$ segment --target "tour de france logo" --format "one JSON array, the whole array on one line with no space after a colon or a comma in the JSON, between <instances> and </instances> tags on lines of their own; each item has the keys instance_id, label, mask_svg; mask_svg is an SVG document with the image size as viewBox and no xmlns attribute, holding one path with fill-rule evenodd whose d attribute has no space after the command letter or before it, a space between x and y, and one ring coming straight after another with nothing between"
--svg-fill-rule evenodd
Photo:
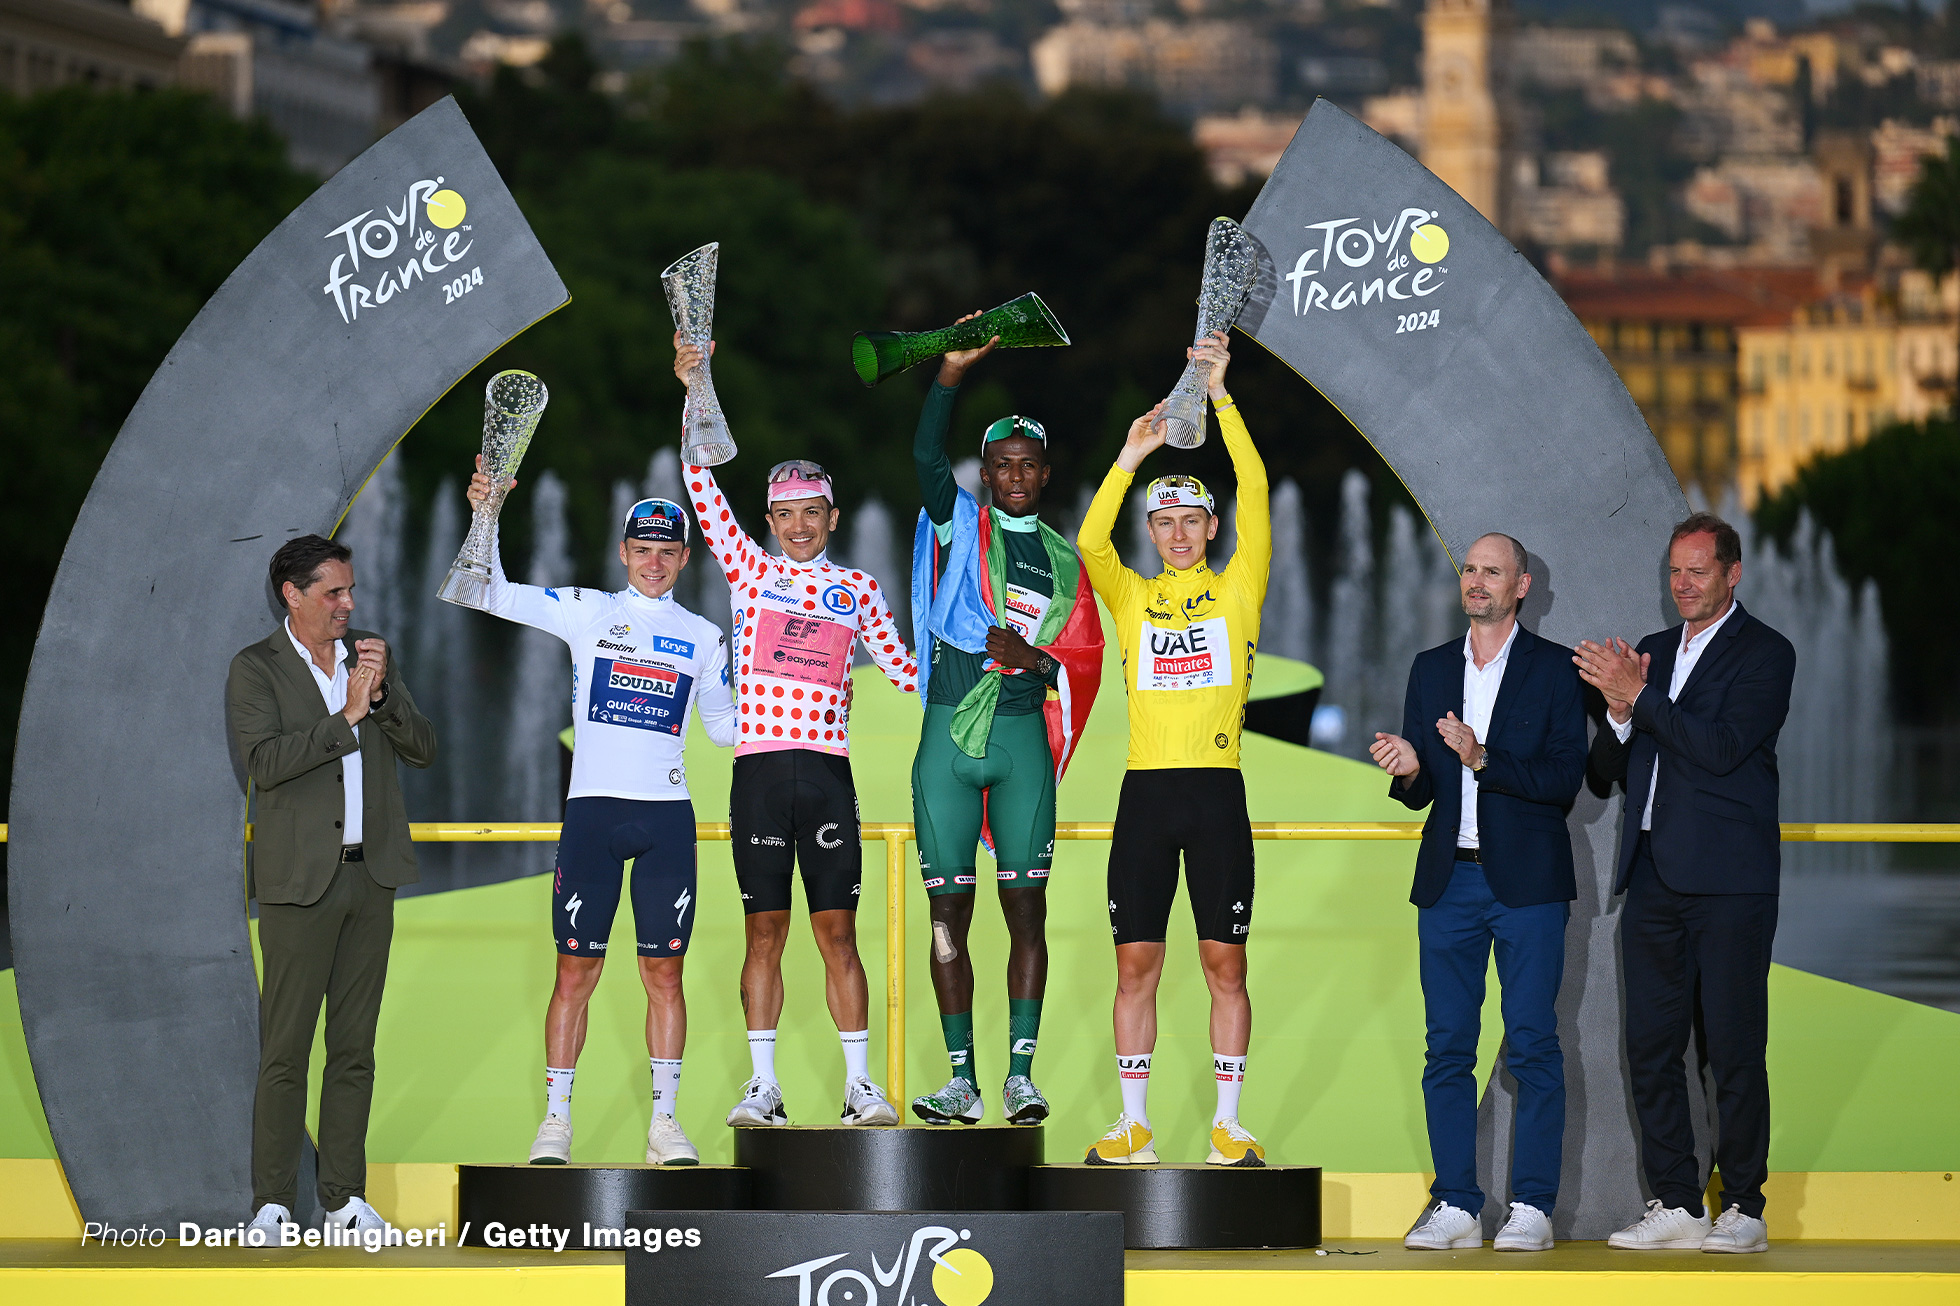
<instances>
[{"instance_id":1,"label":"tour de france logo","mask_svg":"<svg viewBox=\"0 0 1960 1306\"><path fill-rule=\"evenodd\" d=\"M321 292L331 299L345 325L404 301L410 293L432 297L434 286L441 286L444 305L455 303L485 282L481 264L463 266L475 244L466 198L440 176L411 182L402 193L398 208L392 199L360 212L323 235L335 248Z\"/></svg>"},{"instance_id":2,"label":"tour de france logo","mask_svg":"<svg viewBox=\"0 0 1960 1306\"><path fill-rule=\"evenodd\" d=\"M852 1264L837 1264L855 1260L856 1252L841 1252L792 1265L765 1276L770 1279L794 1279L797 1283L797 1306L905 1306L932 1306L913 1286L923 1275L921 1261L929 1261L931 1294L938 1306L982 1306L992 1293L995 1278L992 1264L978 1249L958 1244L971 1239L970 1231L930 1225L917 1230L886 1267L875 1252L866 1253L870 1274Z\"/></svg>"},{"instance_id":3,"label":"tour de france logo","mask_svg":"<svg viewBox=\"0 0 1960 1306\"><path fill-rule=\"evenodd\" d=\"M1394 334L1433 329L1442 325L1441 310L1420 302L1444 288L1448 274L1449 234L1436 220L1438 213L1427 208L1405 207L1385 222L1348 216L1304 225L1313 234L1284 278L1290 285L1293 315L1304 317L1317 311L1336 312L1380 302L1385 308L1393 302L1397 319Z\"/></svg>"}]
</instances>

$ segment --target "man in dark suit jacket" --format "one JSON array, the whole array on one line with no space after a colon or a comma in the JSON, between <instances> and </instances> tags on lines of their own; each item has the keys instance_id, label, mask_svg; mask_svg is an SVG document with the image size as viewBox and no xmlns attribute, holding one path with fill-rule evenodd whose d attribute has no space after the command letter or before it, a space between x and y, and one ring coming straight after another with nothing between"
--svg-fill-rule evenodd
<instances>
[{"instance_id":1,"label":"man in dark suit jacket","mask_svg":"<svg viewBox=\"0 0 1960 1306\"><path fill-rule=\"evenodd\" d=\"M1466 553L1460 584L1469 633L1416 657L1409 680L1402 736L1378 734L1370 752L1393 779L1390 794L1414 810L1429 806L1410 900L1419 908L1420 971L1429 1033L1423 1087L1434 1169L1433 1203L1404 1241L1414 1251L1480 1247L1483 1200L1476 1174L1476 1056L1487 966L1495 946L1510 1070L1518 1084L1511 1213L1494 1243L1496 1250L1549 1250L1562 1153L1565 1081L1554 1006L1562 978L1565 929L1577 887L1565 816L1584 779L1586 743L1583 691L1564 647L1540 639L1517 623L1518 607L1531 586L1525 549L1507 535L1481 537Z\"/></svg>"},{"instance_id":2,"label":"man in dark suit jacket","mask_svg":"<svg viewBox=\"0 0 1960 1306\"><path fill-rule=\"evenodd\" d=\"M1768 979L1780 881L1779 781L1775 745L1789 705L1796 655L1788 639L1747 613L1733 597L1741 572L1739 536L1713 514L1696 513L1674 529L1667 558L1671 592L1684 623L1627 646L1623 640L1581 644L1574 662L1608 702L1607 727L1597 731L1590 758L1597 775L1626 789L1616 890L1627 894L1621 924L1627 1055L1650 1199L1647 1216L1608 1239L1612 1246L1635 1249L1691 1248L1714 1252L1766 1251L1763 1192L1770 1133L1766 1064ZM1683 1057L1698 1013L1715 1082L1723 1214L1710 1224L1691 1126Z\"/></svg>"},{"instance_id":3,"label":"man in dark suit jacket","mask_svg":"<svg viewBox=\"0 0 1960 1306\"><path fill-rule=\"evenodd\" d=\"M261 1065L253 1121L254 1218L250 1227L276 1246L292 1221L305 1116L308 1059L323 999L326 1005L325 1052L318 1136L318 1193L327 1220L350 1230L386 1227L365 1198L365 1137L372 1095L375 1033L392 935L394 891L418 878L395 761L427 768L436 753L433 727L416 709L381 637L349 628L354 583L350 549L311 534L289 541L273 556L269 574L288 611L278 631L234 656L227 685L228 725L254 786L253 855L262 960Z\"/></svg>"}]
</instances>

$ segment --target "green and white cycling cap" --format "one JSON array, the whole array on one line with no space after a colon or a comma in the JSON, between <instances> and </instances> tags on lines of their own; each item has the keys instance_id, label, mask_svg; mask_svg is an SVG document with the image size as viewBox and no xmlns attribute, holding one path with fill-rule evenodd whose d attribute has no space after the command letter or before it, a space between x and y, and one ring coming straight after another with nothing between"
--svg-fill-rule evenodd
<instances>
[{"instance_id":1,"label":"green and white cycling cap","mask_svg":"<svg viewBox=\"0 0 1960 1306\"><path fill-rule=\"evenodd\" d=\"M983 455L987 445L998 440L1019 436L1036 440L1046 447L1048 439L1045 429L1038 421L1021 416L1008 416L997 420L988 426L983 434L982 447Z\"/></svg>"}]
</instances>

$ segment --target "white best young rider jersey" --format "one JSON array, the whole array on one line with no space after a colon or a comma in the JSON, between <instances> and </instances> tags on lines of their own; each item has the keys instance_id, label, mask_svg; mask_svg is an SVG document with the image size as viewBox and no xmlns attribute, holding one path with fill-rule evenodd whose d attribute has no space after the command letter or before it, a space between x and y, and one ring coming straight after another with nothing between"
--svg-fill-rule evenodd
<instances>
[{"instance_id":1,"label":"white best young rider jersey","mask_svg":"<svg viewBox=\"0 0 1960 1306\"><path fill-rule=\"evenodd\" d=\"M848 757L849 737L842 687L850 668L853 645L859 638L885 675L903 692L917 692L917 668L874 577L831 563L822 555L806 564L769 554L741 529L707 468L687 466L685 472L702 532L729 580L733 618L739 731L736 755L801 747Z\"/></svg>"},{"instance_id":2,"label":"white best young rider jersey","mask_svg":"<svg viewBox=\"0 0 1960 1306\"><path fill-rule=\"evenodd\" d=\"M574 667L573 721L575 743L569 797L601 796L637 800L677 800L689 798L683 753L689 709L698 706L703 727L716 745L731 746L736 740L725 636L714 624L678 605L670 595L651 600L632 588L610 593L577 587L545 587L508 583L497 560L487 598L490 613L553 634L568 643Z\"/></svg>"}]
</instances>

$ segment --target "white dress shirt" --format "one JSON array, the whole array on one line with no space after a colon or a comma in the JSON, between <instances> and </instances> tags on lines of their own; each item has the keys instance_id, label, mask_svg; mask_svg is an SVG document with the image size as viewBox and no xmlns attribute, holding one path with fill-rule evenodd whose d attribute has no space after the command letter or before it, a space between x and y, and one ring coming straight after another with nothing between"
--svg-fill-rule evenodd
<instances>
[{"instance_id":1,"label":"white dress shirt","mask_svg":"<svg viewBox=\"0 0 1960 1306\"><path fill-rule=\"evenodd\" d=\"M1469 634L1464 637L1464 678L1462 708L1458 718L1470 726L1480 744L1488 739L1491 717L1518 628L1514 621L1511 632L1497 654L1482 669L1477 666ZM1479 848L1478 807L1478 786L1475 773L1468 765L1461 765L1461 809L1457 845L1463 848Z\"/></svg>"},{"instance_id":2,"label":"white dress shirt","mask_svg":"<svg viewBox=\"0 0 1960 1306\"><path fill-rule=\"evenodd\" d=\"M1676 699L1717 632L1735 612L1736 606L1732 598L1728 609L1714 622L1692 638L1687 637L1687 624L1683 625L1683 639L1674 664L1668 695L1670 702ZM1657 755L1640 827L1644 831L1651 831L1654 797L1658 787L1658 759ZM1619 741L1624 743L1632 736L1631 713L1625 723L1614 720L1609 711L1607 720Z\"/></svg>"},{"instance_id":3,"label":"white dress shirt","mask_svg":"<svg viewBox=\"0 0 1960 1306\"><path fill-rule=\"evenodd\" d=\"M347 706L349 675L345 664L346 652L344 641L335 641L334 674L330 677L320 669L307 649L292 633L289 617L283 624L293 646L312 675L330 712L343 712ZM361 844L364 800L362 757L358 748L342 756L340 763L344 787L343 845ZM357 725L355 729L357 742L361 735Z\"/></svg>"}]
</instances>

